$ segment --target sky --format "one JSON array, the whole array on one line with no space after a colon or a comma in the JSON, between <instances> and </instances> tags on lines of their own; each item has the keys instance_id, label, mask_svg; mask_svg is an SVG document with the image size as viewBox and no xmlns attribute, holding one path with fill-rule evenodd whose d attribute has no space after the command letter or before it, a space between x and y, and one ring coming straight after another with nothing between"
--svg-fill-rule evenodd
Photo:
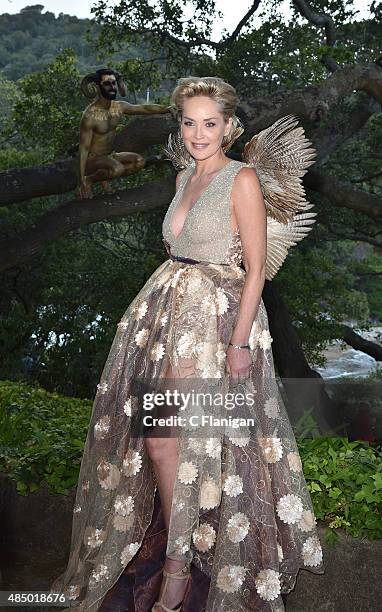
<instances>
[{"instance_id":1,"label":"sky","mask_svg":"<svg viewBox=\"0 0 382 612\"><path fill-rule=\"evenodd\" d=\"M95 0L31 0L27 1L23 0L0 0L0 13L17 13L24 7L29 5L40 4L44 5L45 9L53 13L57 16L61 12L83 18L92 16L90 12L90 8ZM213 32L212 39L219 40L222 27L224 27L230 32L234 29L238 22L244 15L252 3L251 0L217 0L216 5L224 14L224 20L216 22ZM359 0L355 0L354 7L361 11L357 18L362 19L369 15L368 7L371 1ZM280 4L287 20L290 15L290 0L280 0ZM114 1L118 4L118 0Z\"/></svg>"}]
</instances>

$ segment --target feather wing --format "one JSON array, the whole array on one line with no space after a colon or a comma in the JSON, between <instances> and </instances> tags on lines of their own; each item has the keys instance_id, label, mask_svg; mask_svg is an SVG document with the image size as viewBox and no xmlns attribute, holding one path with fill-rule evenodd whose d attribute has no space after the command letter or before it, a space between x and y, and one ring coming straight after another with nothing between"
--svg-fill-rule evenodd
<instances>
[{"instance_id":1,"label":"feather wing","mask_svg":"<svg viewBox=\"0 0 382 612\"><path fill-rule=\"evenodd\" d=\"M192 159L184 145L183 140L181 137L180 129L175 133L170 134L168 140L167 145L164 150L165 159L169 159L177 170L184 169L192 163Z\"/></svg>"},{"instance_id":2,"label":"feather wing","mask_svg":"<svg viewBox=\"0 0 382 612\"><path fill-rule=\"evenodd\" d=\"M281 223L269 216L267 219L267 245L266 268L266 279L272 280L282 265L287 256L289 248L295 245L304 238L310 232L315 221L316 212L305 212L296 214L294 219L285 223ZM312 208L312 204L305 206L305 210Z\"/></svg>"},{"instance_id":3,"label":"feather wing","mask_svg":"<svg viewBox=\"0 0 382 612\"><path fill-rule=\"evenodd\" d=\"M298 118L293 115L286 115L278 120L255 136L245 145L243 152L243 161L255 168L262 190L268 216L282 223L292 220L297 211L304 209L307 203L301 178L306 172L308 167L313 164L316 153L310 142L304 135L304 129L298 125Z\"/></svg>"}]
</instances>

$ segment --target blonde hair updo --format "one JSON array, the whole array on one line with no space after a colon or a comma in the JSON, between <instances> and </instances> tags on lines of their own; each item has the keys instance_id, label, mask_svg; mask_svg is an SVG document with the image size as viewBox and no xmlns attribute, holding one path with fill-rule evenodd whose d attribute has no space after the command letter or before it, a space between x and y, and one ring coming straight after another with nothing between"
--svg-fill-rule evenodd
<instances>
[{"instance_id":1,"label":"blonde hair updo","mask_svg":"<svg viewBox=\"0 0 382 612\"><path fill-rule=\"evenodd\" d=\"M188 98L199 96L206 96L212 99L219 105L225 121L232 116L232 124L229 134L223 138L222 147L224 151L228 151L236 139L243 133L244 129L240 120L235 114L238 101L238 97L236 91L233 86L218 77L191 77L178 78L177 85L171 95L171 103L177 109L179 121L181 120L183 108L184 100Z\"/></svg>"}]
</instances>

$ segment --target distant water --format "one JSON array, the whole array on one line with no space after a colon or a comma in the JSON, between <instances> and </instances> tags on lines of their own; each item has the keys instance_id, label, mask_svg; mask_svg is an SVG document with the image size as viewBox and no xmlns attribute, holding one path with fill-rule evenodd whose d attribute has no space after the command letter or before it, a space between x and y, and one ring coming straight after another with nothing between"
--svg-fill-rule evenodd
<instances>
[{"instance_id":1,"label":"distant water","mask_svg":"<svg viewBox=\"0 0 382 612\"><path fill-rule=\"evenodd\" d=\"M361 351L356 350L350 347L341 350L340 345L340 341L336 340L324 351L324 355L328 358L325 368L313 367L324 379L328 379L352 377L362 378L367 376L377 369L378 363L381 368L381 362L377 362L374 358ZM369 332L359 331L360 335L366 339L380 343L382 338L382 327L372 327Z\"/></svg>"}]
</instances>

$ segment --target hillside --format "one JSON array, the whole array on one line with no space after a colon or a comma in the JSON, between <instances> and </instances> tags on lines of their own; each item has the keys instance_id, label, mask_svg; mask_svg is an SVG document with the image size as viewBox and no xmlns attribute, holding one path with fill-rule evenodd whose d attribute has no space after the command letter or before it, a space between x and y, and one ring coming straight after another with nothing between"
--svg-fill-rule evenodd
<instances>
[{"instance_id":1,"label":"hillside","mask_svg":"<svg viewBox=\"0 0 382 612\"><path fill-rule=\"evenodd\" d=\"M70 47L75 51L78 58L78 67L82 75L102 65L97 60L94 42L87 42L86 35L87 30L92 31L92 41L96 40L99 27L88 19L82 19L62 13L57 17L52 12L46 11L42 4L35 5L26 7L16 14L0 13L0 71L8 80L16 80L25 75L42 70L51 62L62 49ZM126 52L122 56L114 55L115 60L126 59Z\"/></svg>"}]
</instances>

